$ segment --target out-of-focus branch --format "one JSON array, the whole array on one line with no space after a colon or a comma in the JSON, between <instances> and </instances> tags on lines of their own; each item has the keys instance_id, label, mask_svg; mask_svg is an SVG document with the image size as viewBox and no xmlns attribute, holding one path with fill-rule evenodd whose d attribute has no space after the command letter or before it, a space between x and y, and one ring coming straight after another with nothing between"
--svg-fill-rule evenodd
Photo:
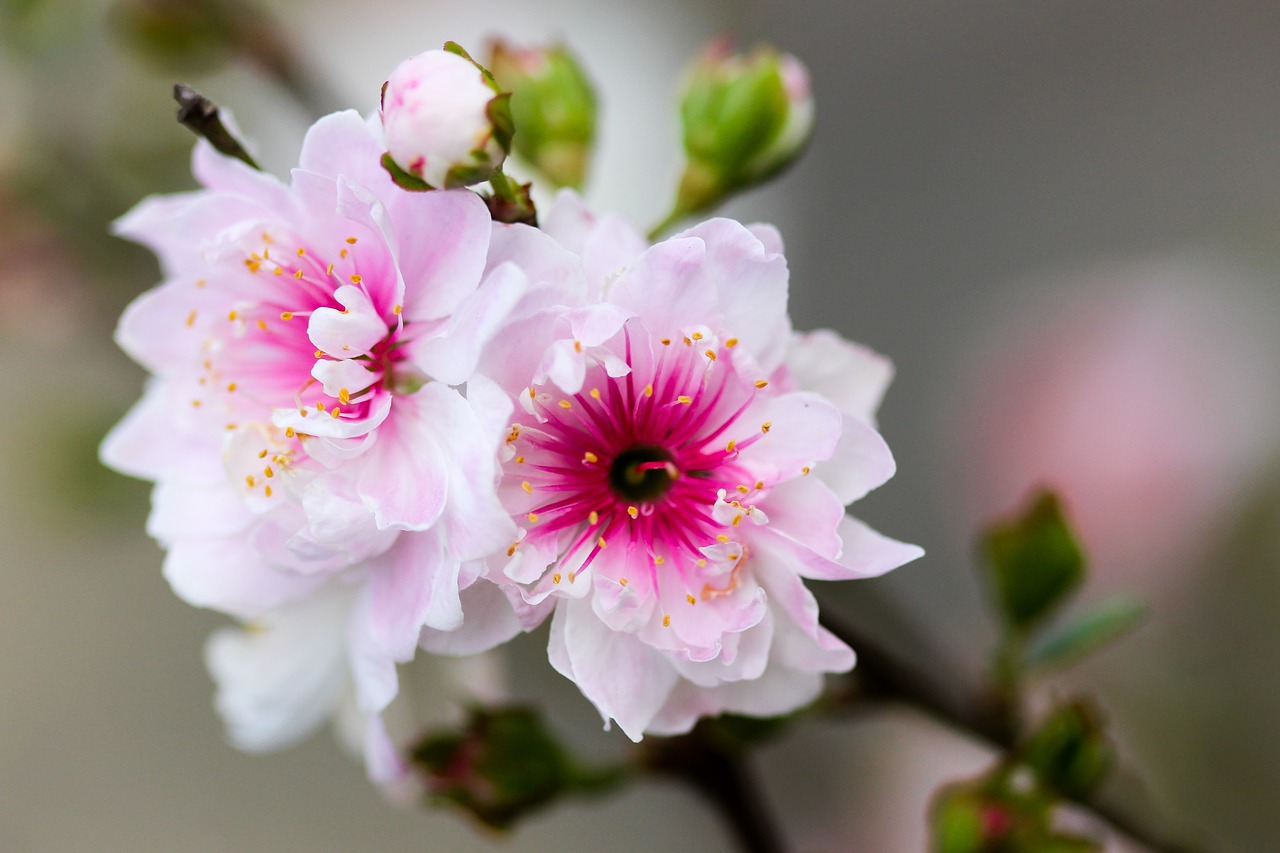
<instances>
[{"instance_id":1,"label":"out-of-focus branch","mask_svg":"<svg viewBox=\"0 0 1280 853\"><path fill-rule=\"evenodd\" d=\"M877 701L898 703L919 711L949 727L983 741L1000 752L1007 753L1017 749L1021 734L1015 711L1007 702L982 697L957 703L939 684L900 661L881 644L830 616L831 608L825 608L821 620L824 627L857 651L856 688L844 696L841 705L848 708L863 708ZM1081 796L1064 795L1064 799L1085 810L1111 828L1155 853L1205 853L1205 848L1184 843L1101 797L1092 794Z\"/></svg>"}]
</instances>

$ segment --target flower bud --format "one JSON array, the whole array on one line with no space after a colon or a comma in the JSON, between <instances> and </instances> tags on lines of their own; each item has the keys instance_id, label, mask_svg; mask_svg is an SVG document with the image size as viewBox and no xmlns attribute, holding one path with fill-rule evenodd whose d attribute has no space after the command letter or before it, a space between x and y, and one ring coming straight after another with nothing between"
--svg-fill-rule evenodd
<instances>
[{"instance_id":1,"label":"flower bud","mask_svg":"<svg viewBox=\"0 0 1280 853\"><path fill-rule=\"evenodd\" d=\"M401 62L383 88L381 114L390 163L385 163L400 184L409 188L457 188L489 179L501 166L510 148L512 130L507 94L500 94L490 74L454 43L447 43L445 49L429 51ZM414 186L414 178L427 186Z\"/></svg>"},{"instance_id":2,"label":"flower bud","mask_svg":"<svg viewBox=\"0 0 1280 853\"><path fill-rule=\"evenodd\" d=\"M687 214L706 209L727 195L766 181L795 160L809 139L813 121L813 103L807 70L796 58L762 46L748 54L734 53L728 41L720 38L705 50L689 72L681 102L684 147L689 161L679 189L677 207Z\"/></svg>"},{"instance_id":3,"label":"flower bud","mask_svg":"<svg viewBox=\"0 0 1280 853\"><path fill-rule=\"evenodd\" d=\"M514 121L520 132L513 140L514 152L558 186L580 187L584 179L596 132L596 94L577 60L562 46L543 48L517 48L496 40L491 49L489 66L499 86L512 93L511 108Z\"/></svg>"}]
</instances>

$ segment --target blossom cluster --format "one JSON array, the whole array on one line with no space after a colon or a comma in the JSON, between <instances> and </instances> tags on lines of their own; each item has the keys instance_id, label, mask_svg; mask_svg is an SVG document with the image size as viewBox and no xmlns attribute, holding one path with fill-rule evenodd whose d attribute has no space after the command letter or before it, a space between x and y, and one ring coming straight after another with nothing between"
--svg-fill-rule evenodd
<instances>
[{"instance_id":1,"label":"blossom cluster","mask_svg":"<svg viewBox=\"0 0 1280 853\"><path fill-rule=\"evenodd\" d=\"M893 371L887 360L828 331L796 334L787 315L788 268L776 229L713 218L653 244L619 216L596 214L567 189L540 214L540 226L495 222L482 198L467 188L410 191L383 164L391 136L413 125L389 115L401 98L367 120L351 111L326 116L311 127L287 184L199 142L192 161L200 190L145 200L117 223L118 233L155 251L165 280L135 300L120 321L116 340L151 374L143 398L103 442L109 466L155 482L148 532L167 550L163 573L181 598L241 620L211 637L206 652L231 740L245 749L269 749L296 741L349 706L357 710L370 777L390 783L406 771L382 717L397 692L397 667L419 654L466 655L493 648L550 620L549 662L630 738L687 731L700 717L727 712L774 716L815 699L825 674L852 668L854 652L822 627L807 581L873 577L919 556L920 549L883 536L845 514L845 506L891 478L895 462L875 426L875 412ZM413 172L443 181L441 165L420 157Z\"/></svg>"}]
</instances>

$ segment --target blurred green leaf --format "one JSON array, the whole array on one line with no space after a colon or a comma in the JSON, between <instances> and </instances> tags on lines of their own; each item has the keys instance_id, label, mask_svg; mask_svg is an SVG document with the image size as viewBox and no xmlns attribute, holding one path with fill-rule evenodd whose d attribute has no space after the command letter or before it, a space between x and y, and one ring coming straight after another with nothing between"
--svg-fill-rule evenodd
<instances>
[{"instance_id":1,"label":"blurred green leaf","mask_svg":"<svg viewBox=\"0 0 1280 853\"><path fill-rule=\"evenodd\" d=\"M425 778L431 798L461 807L487 826L505 830L521 817L569 793L590 793L608 790L624 778L620 770L588 770L580 767L545 728L535 710L519 707L495 709L474 709L465 727L459 731L437 733L423 738L413 750L412 759Z\"/></svg>"},{"instance_id":2,"label":"blurred green leaf","mask_svg":"<svg viewBox=\"0 0 1280 853\"><path fill-rule=\"evenodd\" d=\"M1085 573L1083 556L1073 533L1068 525L1056 495L1043 491L1034 498L1029 508L1019 517L992 527L983 535L982 546L989 575L1003 619L1017 632L1026 633L1064 601L1082 581Z\"/></svg>"},{"instance_id":3,"label":"blurred green leaf","mask_svg":"<svg viewBox=\"0 0 1280 853\"><path fill-rule=\"evenodd\" d=\"M1027 656L1027 667L1043 669L1057 668L1078 660L1116 640L1138 625L1145 614L1145 607L1133 598L1125 596L1110 599L1075 617L1034 644Z\"/></svg>"}]
</instances>

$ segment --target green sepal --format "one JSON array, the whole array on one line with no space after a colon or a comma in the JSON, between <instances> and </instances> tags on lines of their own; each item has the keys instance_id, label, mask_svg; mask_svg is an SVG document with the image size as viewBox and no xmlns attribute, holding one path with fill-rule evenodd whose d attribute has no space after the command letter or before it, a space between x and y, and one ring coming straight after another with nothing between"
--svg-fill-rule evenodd
<instances>
[{"instance_id":1,"label":"green sepal","mask_svg":"<svg viewBox=\"0 0 1280 853\"><path fill-rule=\"evenodd\" d=\"M506 92L499 94L489 101L486 107L486 114L493 129L493 137L505 154L509 154L511 150L512 140L515 133L515 124L513 118L511 106L512 93Z\"/></svg>"},{"instance_id":2,"label":"green sepal","mask_svg":"<svg viewBox=\"0 0 1280 853\"><path fill-rule=\"evenodd\" d=\"M420 178L408 172L402 168L394 161L389 153L383 153L380 162L382 166L389 174L395 184L403 189L410 191L430 191L436 189Z\"/></svg>"},{"instance_id":3,"label":"green sepal","mask_svg":"<svg viewBox=\"0 0 1280 853\"><path fill-rule=\"evenodd\" d=\"M1031 735L1020 751L1022 761L1035 772L1042 785L1064 796L1078 798L1089 794L1100 785L1114 764L1114 751L1105 734L1105 722L1102 712L1093 704L1085 700L1076 700L1056 707Z\"/></svg>"},{"instance_id":4,"label":"green sepal","mask_svg":"<svg viewBox=\"0 0 1280 853\"><path fill-rule=\"evenodd\" d=\"M990 528L981 539L988 575L1000 612L1006 623L1018 633L1025 634L1065 601L1085 578L1084 559L1078 543L1063 514L1058 498L1047 490L1036 496L1027 510L1018 517Z\"/></svg>"},{"instance_id":5,"label":"green sepal","mask_svg":"<svg viewBox=\"0 0 1280 853\"><path fill-rule=\"evenodd\" d=\"M626 777L621 769L592 770L580 767L547 730L534 710L522 706L495 709L472 709L466 725L460 730L431 734L420 741L412 751L412 761L428 785L428 799L461 808L489 827L502 830L510 828L517 820L569 794L605 792Z\"/></svg>"}]
</instances>

